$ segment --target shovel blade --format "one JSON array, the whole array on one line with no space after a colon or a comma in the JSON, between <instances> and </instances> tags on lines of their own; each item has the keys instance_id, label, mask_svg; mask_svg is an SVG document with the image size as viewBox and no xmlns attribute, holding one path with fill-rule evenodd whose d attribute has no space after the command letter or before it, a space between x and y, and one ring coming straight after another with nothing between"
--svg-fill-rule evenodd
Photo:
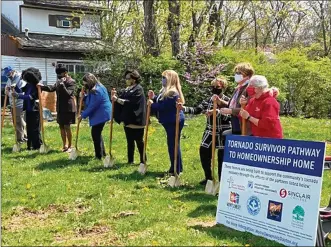
<instances>
[{"instance_id":1,"label":"shovel blade","mask_svg":"<svg viewBox=\"0 0 331 247\"><path fill-rule=\"evenodd\" d=\"M206 194L208 194L212 195L214 190L214 185L213 180L207 180L206 186L205 189Z\"/></svg>"},{"instance_id":2,"label":"shovel blade","mask_svg":"<svg viewBox=\"0 0 331 247\"><path fill-rule=\"evenodd\" d=\"M220 183L219 182L215 182L214 185L213 191L213 195L217 195L215 194L219 193Z\"/></svg>"},{"instance_id":3,"label":"shovel blade","mask_svg":"<svg viewBox=\"0 0 331 247\"><path fill-rule=\"evenodd\" d=\"M180 178L175 176L171 176L169 179L168 185L171 187L179 187L181 184Z\"/></svg>"},{"instance_id":4,"label":"shovel blade","mask_svg":"<svg viewBox=\"0 0 331 247\"><path fill-rule=\"evenodd\" d=\"M13 147L12 152L15 152L13 153L18 152L20 151L20 145L19 144L15 144Z\"/></svg>"},{"instance_id":5,"label":"shovel blade","mask_svg":"<svg viewBox=\"0 0 331 247\"><path fill-rule=\"evenodd\" d=\"M109 155L108 154L105 158L103 164L104 162L104 167L106 168L115 166L114 165L114 160L115 162L114 158Z\"/></svg>"},{"instance_id":6,"label":"shovel blade","mask_svg":"<svg viewBox=\"0 0 331 247\"><path fill-rule=\"evenodd\" d=\"M142 175L144 175L146 173L147 169L147 165L143 164L145 163L140 163L138 170L138 172Z\"/></svg>"},{"instance_id":7,"label":"shovel blade","mask_svg":"<svg viewBox=\"0 0 331 247\"><path fill-rule=\"evenodd\" d=\"M78 150L75 148L73 148L70 153L69 155L69 159L72 160L76 160L78 156Z\"/></svg>"},{"instance_id":8,"label":"shovel blade","mask_svg":"<svg viewBox=\"0 0 331 247\"><path fill-rule=\"evenodd\" d=\"M48 151L48 147L46 145L42 144L40 147L39 152L42 153L47 153Z\"/></svg>"}]
</instances>

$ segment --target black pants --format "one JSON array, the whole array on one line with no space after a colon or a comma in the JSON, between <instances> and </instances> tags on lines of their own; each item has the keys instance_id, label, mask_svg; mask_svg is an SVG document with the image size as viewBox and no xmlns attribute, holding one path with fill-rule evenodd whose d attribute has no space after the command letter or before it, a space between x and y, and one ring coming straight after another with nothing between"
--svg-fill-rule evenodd
<instances>
[{"instance_id":1,"label":"black pants","mask_svg":"<svg viewBox=\"0 0 331 247\"><path fill-rule=\"evenodd\" d=\"M205 178L208 180L212 180L211 167L212 149L210 144L210 147L208 148L201 146L200 147L200 158L202 166L203 169L205 174ZM219 182L221 179L222 166L224 154L224 149L218 149L218 170Z\"/></svg>"},{"instance_id":2,"label":"black pants","mask_svg":"<svg viewBox=\"0 0 331 247\"><path fill-rule=\"evenodd\" d=\"M29 150L32 149L39 149L42 143L40 129L40 115L38 111L32 111L34 112L26 111L26 119L27 139L27 147Z\"/></svg>"},{"instance_id":3,"label":"black pants","mask_svg":"<svg viewBox=\"0 0 331 247\"><path fill-rule=\"evenodd\" d=\"M106 156L106 154L103 140L102 135L102 131L104 127L105 123L106 122L92 126L91 133L94 145L95 153L95 157L98 159L102 159L103 156Z\"/></svg>"},{"instance_id":4,"label":"black pants","mask_svg":"<svg viewBox=\"0 0 331 247\"><path fill-rule=\"evenodd\" d=\"M126 133L127 145L127 151L128 163L134 163L134 159L135 143L137 144L138 149L140 156L140 163L144 163L143 153L144 145L143 136L144 138L144 128L135 129L133 128L124 127L125 135Z\"/></svg>"}]
</instances>

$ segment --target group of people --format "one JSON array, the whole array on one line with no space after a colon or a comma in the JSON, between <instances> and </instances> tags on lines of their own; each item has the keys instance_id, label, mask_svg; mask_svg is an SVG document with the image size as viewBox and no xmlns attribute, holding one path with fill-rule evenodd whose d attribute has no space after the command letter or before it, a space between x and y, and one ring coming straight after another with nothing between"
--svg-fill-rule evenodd
<instances>
[{"instance_id":1,"label":"group of people","mask_svg":"<svg viewBox=\"0 0 331 247\"><path fill-rule=\"evenodd\" d=\"M147 103L151 105L151 114L155 116L166 131L168 150L170 161L169 176L174 174L174 162L177 158L177 175L184 171L180 146L180 137L185 121L185 113L192 114L206 114L206 126L203 134L199 152L201 162L205 177L199 184L203 184L212 179L211 164L212 148L213 102L217 101L216 130L216 148L218 152L218 174L220 180L224 153L224 145L226 136L230 134L241 135L242 131L248 135L261 137L282 138L283 134L279 116L279 104L276 99L279 93L277 88L270 88L267 79L263 76L254 74L254 70L250 63L239 63L234 70L234 78L237 85L231 97L226 96L225 92L228 83L225 77L217 77L211 83L212 94L196 106L186 106L178 74L172 70L165 70L162 75L159 94L149 89L147 100L141 83L141 77L137 70L127 70L124 75L126 82L126 88L118 92L112 88L110 98L106 88L92 73L85 74L83 78L84 91L80 95L84 100L84 109L77 120L89 118L96 159L101 159L106 156L105 148L102 136L102 130L113 114L114 119L118 124L123 123L127 144L127 163L134 164L135 143L140 155L140 163L145 163L148 158L144 154L144 130L150 120L146 120ZM26 118L28 149L38 149L42 143L40 137L37 87L40 86L41 90L51 92L56 91L57 97L57 121L59 125L63 144L62 152L71 152L72 137L70 125L75 123L76 108L74 98L76 82L69 76L65 66L57 65L56 72L58 79L53 86L43 86L40 71L35 68L29 68L20 74L10 69L5 69L10 82L6 91L10 96L20 99L16 106L26 112ZM19 141L24 141L25 136L21 126L25 126L23 116L18 114L22 123L16 125ZM177 157L174 157L175 140L178 139L178 148ZM176 117L178 117L179 125L178 138L176 136ZM241 128L246 125L245 131ZM243 125L244 120L247 124Z\"/></svg>"}]
</instances>

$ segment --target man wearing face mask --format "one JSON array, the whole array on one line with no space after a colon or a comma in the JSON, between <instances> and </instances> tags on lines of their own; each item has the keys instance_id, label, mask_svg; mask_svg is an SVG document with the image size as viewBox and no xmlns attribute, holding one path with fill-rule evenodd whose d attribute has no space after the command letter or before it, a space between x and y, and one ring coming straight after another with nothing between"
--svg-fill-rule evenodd
<instances>
[{"instance_id":1,"label":"man wearing face mask","mask_svg":"<svg viewBox=\"0 0 331 247\"><path fill-rule=\"evenodd\" d=\"M211 167L212 145L212 133L213 119L212 115L213 109L213 98L214 94L218 96L219 100L223 102L223 106L225 106L227 101L229 101L229 98L223 94L223 92L227 86L227 80L223 77L218 77L211 82L212 90L212 96L207 99L203 101L196 107L181 106L185 113L194 114L196 115L202 113L206 113L206 126L203 135L199 151L200 155L200 160L205 174L205 178L199 183L204 186L207 182L207 180L212 180ZM217 109L216 124L216 149L218 149L218 169L219 181L221 177L222 166L224 153L224 136L221 134L225 131L231 129L230 118L228 115L224 115L220 114L220 109Z\"/></svg>"},{"instance_id":2,"label":"man wearing face mask","mask_svg":"<svg viewBox=\"0 0 331 247\"><path fill-rule=\"evenodd\" d=\"M12 108L12 93L14 92L18 93L26 84L26 82L21 78L21 74L18 72L14 70L9 66L5 68L4 69L4 74L8 79L6 86L5 91L8 96L10 104ZM24 119L23 104L23 100L18 98L15 102L16 114L16 126L17 142L21 143L27 141L26 130L25 131L26 126L26 123Z\"/></svg>"},{"instance_id":3,"label":"man wearing face mask","mask_svg":"<svg viewBox=\"0 0 331 247\"><path fill-rule=\"evenodd\" d=\"M76 108L74 98L75 86L76 88L75 82L68 74L67 68L61 64L57 64L55 71L57 75L57 82L53 85L45 86L41 84L41 90L49 92L53 92L56 91L57 99L56 107L57 115L57 123L59 124L62 141L63 143L62 152L71 152L72 138L72 134L71 130L70 125L75 123L75 118ZM68 139L68 144L66 143Z\"/></svg>"},{"instance_id":4,"label":"man wearing face mask","mask_svg":"<svg viewBox=\"0 0 331 247\"><path fill-rule=\"evenodd\" d=\"M241 63L237 64L234 70L235 74L235 80L238 84L231 98L228 103L228 107L226 108L222 108L221 111L222 114L230 114L231 116L232 134L239 135L241 134L241 125L240 120L238 117L239 113L241 109L240 100L241 96L243 96L249 100L249 98L246 90L249 84L249 79L253 76L254 72L254 70L251 64L246 62ZM219 103L223 103L219 100L218 101ZM248 125L247 128L249 129Z\"/></svg>"},{"instance_id":5,"label":"man wearing face mask","mask_svg":"<svg viewBox=\"0 0 331 247\"><path fill-rule=\"evenodd\" d=\"M127 141L127 158L129 164L134 164L134 158L135 142L138 148L140 156L140 163L144 163L143 151L144 147L143 137L144 135L144 130L146 123L146 100L143 88L140 84L141 78L137 70L127 70L124 75L126 82L126 89L122 91L117 95L116 89L112 93L112 98L115 102L114 111L114 118L117 123L123 122Z\"/></svg>"}]
</instances>

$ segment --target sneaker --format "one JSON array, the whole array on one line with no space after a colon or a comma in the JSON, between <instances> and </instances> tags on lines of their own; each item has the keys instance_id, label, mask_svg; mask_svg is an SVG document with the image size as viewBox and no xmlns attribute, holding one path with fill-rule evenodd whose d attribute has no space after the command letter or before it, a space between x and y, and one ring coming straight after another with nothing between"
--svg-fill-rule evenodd
<instances>
[{"instance_id":1,"label":"sneaker","mask_svg":"<svg viewBox=\"0 0 331 247\"><path fill-rule=\"evenodd\" d=\"M68 147L63 147L62 150L62 152L66 152L68 149Z\"/></svg>"},{"instance_id":2,"label":"sneaker","mask_svg":"<svg viewBox=\"0 0 331 247\"><path fill-rule=\"evenodd\" d=\"M70 153L72 150L71 146L70 148L69 146L65 152Z\"/></svg>"}]
</instances>

